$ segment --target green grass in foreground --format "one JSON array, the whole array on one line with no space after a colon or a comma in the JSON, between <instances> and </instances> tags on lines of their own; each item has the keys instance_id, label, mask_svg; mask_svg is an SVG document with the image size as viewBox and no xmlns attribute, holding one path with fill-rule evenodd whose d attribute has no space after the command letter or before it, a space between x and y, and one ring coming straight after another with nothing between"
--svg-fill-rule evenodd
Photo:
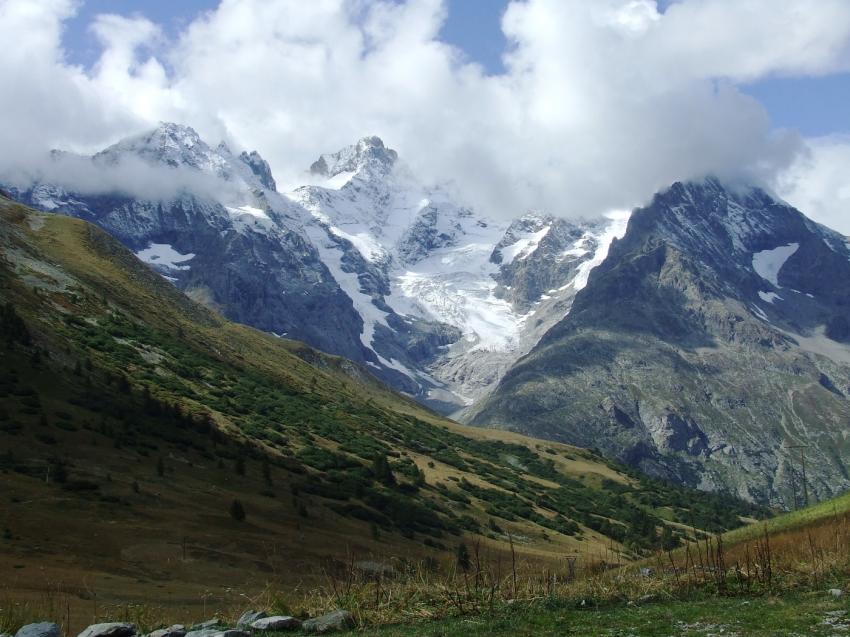
<instances>
[{"instance_id":1,"label":"green grass in foreground","mask_svg":"<svg viewBox=\"0 0 850 637\"><path fill-rule=\"evenodd\" d=\"M598 609L579 609L561 606L558 602L544 603L529 608L510 608L490 616L477 616L347 633L364 637L432 637L567 636L623 636L648 637L725 635L754 636L800 635L811 636L846 634L850 628L850 602L847 598L835 599L825 591L779 597L767 597L746 599L714 598L630 606L623 605Z\"/></svg>"}]
</instances>

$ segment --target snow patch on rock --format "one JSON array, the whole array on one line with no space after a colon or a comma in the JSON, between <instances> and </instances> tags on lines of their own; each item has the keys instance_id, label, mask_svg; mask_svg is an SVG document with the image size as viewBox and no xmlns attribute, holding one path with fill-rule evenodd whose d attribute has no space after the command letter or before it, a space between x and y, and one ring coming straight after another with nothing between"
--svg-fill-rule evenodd
<instances>
[{"instance_id":1,"label":"snow patch on rock","mask_svg":"<svg viewBox=\"0 0 850 637\"><path fill-rule=\"evenodd\" d=\"M778 275L785 262L799 249L799 243L789 243L788 245L782 246L769 250L765 250L753 254L752 265L754 271L761 277L769 282L774 286L779 288Z\"/></svg>"},{"instance_id":2,"label":"snow patch on rock","mask_svg":"<svg viewBox=\"0 0 850 637\"><path fill-rule=\"evenodd\" d=\"M158 267L162 267L173 270L186 270L190 269L190 265L181 265L197 256L193 253L182 254L168 244L151 243L148 247L136 253L137 257L144 262Z\"/></svg>"},{"instance_id":3,"label":"snow patch on rock","mask_svg":"<svg viewBox=\"0 0 850 637\"><path fill-rule=\"evenodd\" d=\"M773 304L777 300L782 300L784 299L774 292L767 292L759 291L758 294L761 299L766 302Z\"/></svg>"},{"instance_id":4,"label":"snow patch on rock","mask_svg":"<svg viewBox=\"0 0 850 637\"><path fill-rule=\"evenodd\" d=\"M608 255L609 248L614 240L622 238L625 234L631 214L631 211L611 211L604 216L611 221L598 238L598 246L592 258L581 264L578 269L578 273L571 284L576 291L583 289L587 284L591 270L602 263ZM581 246L576 246L570 251L579 249ZM581 241L585 240L584 236Z\"/></svg>"}]
</instances>

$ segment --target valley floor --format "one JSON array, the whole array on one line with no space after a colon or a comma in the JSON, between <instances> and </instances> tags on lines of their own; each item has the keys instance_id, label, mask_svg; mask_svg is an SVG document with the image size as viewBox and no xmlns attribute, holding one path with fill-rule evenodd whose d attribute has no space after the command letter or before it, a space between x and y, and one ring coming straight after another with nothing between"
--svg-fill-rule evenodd
<instances>
[{"instance_id":1,"label":"valley floor","mask_svg":"<svg viewBox=\"0 0 850 637\"><path fill-rule=\"evenodd\" d=\"M348 633L352 635L383 637L437 637L564 636L705 637L717 635L748 637L787 636L827 636L847 634L850 629L850 601L846 598L834 598L826 590L778 597L761 597L745 599L720 597L633 606L623 605L601 609L558 608L558 603L522 609L514 608L492 616L471 617Z\"/></svg>"}]
</instances>

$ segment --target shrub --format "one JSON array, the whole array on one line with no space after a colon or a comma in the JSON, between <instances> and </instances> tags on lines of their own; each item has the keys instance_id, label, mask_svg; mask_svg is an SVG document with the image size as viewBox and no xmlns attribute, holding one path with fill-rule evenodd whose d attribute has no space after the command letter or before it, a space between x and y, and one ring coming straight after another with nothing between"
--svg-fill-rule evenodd
<instances>
[{"instance_id":1,"label":"shrub","mask_svg":"<svg viewBox=\"0 0 850 637\"><path fill-rule=\"evenodd\" d=\"M238 522L244 521L246 517L246 514L243 506L240 500L234 499L231 504L229 511L232 518Z\"/></svg>"}]
</instances>

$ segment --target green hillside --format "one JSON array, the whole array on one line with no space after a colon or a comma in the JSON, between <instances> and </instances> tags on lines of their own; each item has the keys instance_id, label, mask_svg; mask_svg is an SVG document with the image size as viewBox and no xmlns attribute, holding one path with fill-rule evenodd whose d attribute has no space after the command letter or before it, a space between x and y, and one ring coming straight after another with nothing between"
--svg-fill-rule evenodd
<instances>
[{"instance_id":1,"label":"green hillside","mask_svg":"<svg viewBox=\"0 0 850 637\"><path fill-rule=\"evenodd\" d=\"M764 516L766 511L730 498L686 490L645 479L584 450L507 433L466 429L385 388L355 364L227 321L184 296L103 232L79 220L35 212L0 198L0 478L4 486L0 511L0 598L43 600L45 591L62 590L70 614L87 615L92 605L137 601L191 609L231 603L270 587L296 591L310 586L341 564L365 560L398 570L418 561L434 569L453 562L457 544L477 542L493 557L514 552L529 563L560 564L565 555L580 555L585 560L630 560L693 535L695 527L716 533L739 525L743 517Z\"/></svg>"}]
</instances>

